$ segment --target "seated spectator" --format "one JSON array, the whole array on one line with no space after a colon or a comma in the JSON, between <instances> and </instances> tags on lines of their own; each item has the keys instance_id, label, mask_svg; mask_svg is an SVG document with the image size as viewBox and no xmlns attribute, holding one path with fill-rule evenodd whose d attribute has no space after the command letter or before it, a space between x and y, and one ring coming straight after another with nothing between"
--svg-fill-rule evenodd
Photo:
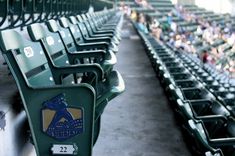
<instances>
[{"instance_id":1,"label":"seated spectator","mask_svg":"<svg viewBox=\"0 0 235 156\"><path fill-rule=\"evenodd\" d=\"M134 21L138 20L137 19L137 14L135 10L132 10L131 13L130 18Z\"/></svg>"},{"instance_id":2,"label":"seated spectator","mask_svg":"<svg viewBox=\"0 0 235 156\"><path fill-rule=\"evenodd\" d=\"M202 29L200 25L198 25L197 28L196 33L195 31L196 35L202 35L203 33Z\"/></svg>"},{"instance_id":3,"label":"seated spectator","mask_svg":"<svg viewBox=\"0 0 235 156\"><path fill-rule=\"evenodd\" d=\"M160 40L161 32L162 34L162 29L160 28L160 24L155 18L152 23L150 25L150 29L152 34L156 39Z\"/></svg>"},{"instance_id":4,"label":"seated spectator","mask_svg":"<svg viewBox=\"0 0 235 156\"><path fill-rule=\"evenodd\" d=\"M182 39L180 35L176 35L175 37L174 46L177 48L181 48L182 46Z\"/></svg>"},{"instance_id":5,"label":"seated spectator","mask_svg":"<svg viewBox=\"0 0 235 156\"><path fill-rule=\"evenodd\" d=\"M151 32L151 27L150 29L152 22L152 17L148 15L145 15L145 20L146 26L149 32Z\"/></svg>"},{"instance_id":6,"label":"seated spectator","mask_svg":"<svg viewBox=\"0 0 235 156\"><path fill-rule=\"evenodd\" d=\"M149 32L147 28L147 24L145 20L145 16L143 14L139 14L137 21L137 29L140 31L145 32L143 33L148 34Z\"/></svg>"},{"instance_id":7,"label":"seated spectator","mask_svg":"<svg viewBox=\"0 0 235 156\"><path fill-rule=\"evenodd\" d=\"M148 2L146 0L142 0L142 5L143 7L148 8L149 6Z\"/></svg>"},{"instance_id":8,"label":"seated spectator","mask_svg":"<svg viewBox=\"0 0 235 156\"><path fill-rule=\"evenodd\" d=\"M228 44L232 46L233 45L235 44L235 33L233 32L227 40Z\"/></svg>"},{"instance_id":9,"label":"seated spectator","mask_svg":"<svg viewBox=\"0 0 235 156\"><path fill-rule=\"evenodd\" d=\"M235 52L235 45L234 43L231 49L231 51Z\"/></svg>"},{"instance_id":10,"label":"seated spectator","mask_svg":"<svg viewBox=\"0 0 235 156\"><path fill-rule=\"evenodd\" d=\"M226 28L224 28L223 32L224 30L224 32L222 36L222 39L226 41L227 41L230 36L230 30L227 26Z\"/></svg>"},{"instance_id":11,"label":"seated spectator","mask_svg":"<svg viewBox=\"0 0 235 156\"><path fill-rule=\"evenodd\" d=\"M173 32L177 32L177 24L175 22L171 22L170 27Z\"/></svg>"},{"instance_id":12,"label":"seated spectator","mask_svg":"<svg viewBox=\"0 0 235 156\"><path fill-rule=\"evenodd\" d=\"M202 36L205 41L209 43L212 43L213 35L212 37L213 33L212 35L212 30L209 26L207 29L205 29Z\"/></svg>"},{"instance_id":13,"label":"seated spectator","mask_svg":"<svg viewBox=\"0 0 235 156\"><path fill-rule=\"evenodd\" d=\"M172 13L170 13L172 12L168 13L167 17L167 21L170 26L172 22Z\"/></svg>"},{"instance_id":14,"label":"seated spectator","mask_svg":"<svg viewBox=\"0 0 235 156\"><path fill-rule=\"evenodd\" d=\"M208 63L208 59L209 55L207 50L204 50L202 56L202 62L205 63L203 64Z\"/></svg>"},{"instance_id":15,"label":"seated spectator","mask_svg":"<svg viewBox=\"0 0 235 156\"><path fill-rule=\"evenodd\" d=\"M151 5L146 1L148 0L135 0L136 3L145 8L151 8Z\"/></svg>"},{"instance_id":16,"label":"seated spectator","mask_svg":"<svg viewBox=\"0 0 235 156\"><path fill-rule=\"evenodd\" d=\"M175 35L172 31L170 34L169 32L170 39L169 37L168 43L173 46L174 46L175 36Z\"/></svg>"}]
</instances>

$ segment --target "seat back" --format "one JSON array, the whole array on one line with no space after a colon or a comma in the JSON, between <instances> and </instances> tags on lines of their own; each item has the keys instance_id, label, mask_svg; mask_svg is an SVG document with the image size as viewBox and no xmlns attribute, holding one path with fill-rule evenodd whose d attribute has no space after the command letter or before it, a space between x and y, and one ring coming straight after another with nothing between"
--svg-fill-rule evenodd
<instances>
[{"instance_id":1,"label":"seat back","mask_svg":"<svg viewBox=\"0 0 235 156\"><path fill-rule=\"evenodd\" d=\"M58 32L63 42L66 47L66 48L68 51L69 52L74 53L72 52L76 52L76 46L71 34L69 30L69 29L62 27L60 25L59 26L55 20L49 20L47 23L48 29L52 32Z\"/></svg>"},{"instance_id":2,"label":"seat back","mask_svg":"<svg viewBox=\"0 0 235 156\"><path fill-rule=\"evenodd\" d=\"M76 16L76 17L78 20L78 22L83 22L83 18L79 15Z\"/></svg>"},{"instance_id":3,"label":"seat back","mask_svg":"<svg viewBox=\"0 0 235 156\"><path fill-rule=\"evenodd\" d=\"M86 27L88 32L92 33L92 28L88 21L86 21L88 20L84 21L84 26Z\"/></svg>"},{"instance_id":4,"label":"seat back","mask_svg":"<svg viewBox=\"0 0 235 156\"><path fill-rule=\"evenodd\" d=\"M87 18L85 14L81 14L81 16L84 22L85 20L86 22Z\"/></svg>"},{"instance_id":5,"label":"seat back","mask_svg":"<svg viewBox=\"0 0 235 156\"><path fill-rule=\"evenodd\" d=\"M80 22L77 24L81 32L83 37L85 38L89 38L89 34L87 29L84 23Z\"/></svg>"},{"instance_id":6,"label":"seat back","mask_svg":"<svg viewBox=\"0 0 235 156\"><path fill-rule=\"evenodd\" d=\"M31 25L27 28L30 36L33 41L39 41L45 49L44 51L49 55L51 60L55 65L56 66L61 66L70 65L69 60L65 50L66 50L60 37L59 34L53 33L48 31L47 28L43 27L41 24L37 23Z\"/></svg>"},{"instance_id":7,"label":"seat back","mask_svg":"<svg viewBox=\"0 0 235 156\"><path fill-rule=\"evenodd\" d=\"M90 18L88 19L93 29L94 28L98 28L99 27L98 24L98 20L100 20L100 19L95 17L93 14L93 17L91 13L90 16ZM76 16L79 22L81 21L82 23L82 19L80 15L78 15ZM95 21L95 19L96 19L96 20Z\"/></svg>"},{"instance_id":8,"label":"seat back","mask_svg":"<svg viewBox=\"0 0 235 156\"><path fill-rule=\"evenodd\" d=\"M77 24L77 23L76 19L71 17L70 19L72 19L71 22L73 23L70 23L68 19L64 17L61 17L59 21L61 26L64 28L70 29L69 30L72 35L73 39L74 39L76 44L78 45L84 43L84 39L83 38L80 30L76 24Z\"/></svg>"},{"instance_id":9,"label":"seat back","mask_svg":"<svg viewBox=\"0 0 235 156\"><path fill-rule=\"evenodd\" d=\"M48 65L47 60L43 52L43 50L39 43L34 43L27 40L21 37L16 31L12 30L1 31L1 37L2 45L1 45L6 53L3 54L7 55L12 56L12 59L14 59L16 63L20 68L21 73L23 76L28 85L33 86L46 86L53 85L55 84L53 79L52 74ZM16 68L18 67L13 67ZM40 83L43 82L45 83Z\"/></svg>"}]
</instances>

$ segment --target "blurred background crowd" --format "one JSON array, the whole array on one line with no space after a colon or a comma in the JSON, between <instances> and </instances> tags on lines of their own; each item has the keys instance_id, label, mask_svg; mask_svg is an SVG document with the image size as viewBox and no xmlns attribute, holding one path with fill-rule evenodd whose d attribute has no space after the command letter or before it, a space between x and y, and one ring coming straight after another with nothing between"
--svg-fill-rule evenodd
<instances>
[{"instance_id":1,"label":"blurred background crowd","mask_svg":"<svg viewBox=\"0 0 235 156\"><path fill-rule=\"evenodd\" d=\"M124 11L129 18L133 21L137 28L147 34L154 36L156 40L160 40L172 46L177 49L180 49L180 51L189 53L201 59L202 63L207 64L213 66L218 70L226 73L233 77L235 76L235 27L233 27L233 23L228 21L233 17L228 14L223 14L221 18L213 17L213 15L208 14L208 16L198 13L204 9L202 9L195 6L191 6L175 5L170 9L166 12L165 12L161 18L158 18L156 14L161 14L161 11L155 10L153 5L146 0L135 0L135 4L144 10L132 8L124 3L120 5L120 9Z\"/></svg>"}]
</instances>

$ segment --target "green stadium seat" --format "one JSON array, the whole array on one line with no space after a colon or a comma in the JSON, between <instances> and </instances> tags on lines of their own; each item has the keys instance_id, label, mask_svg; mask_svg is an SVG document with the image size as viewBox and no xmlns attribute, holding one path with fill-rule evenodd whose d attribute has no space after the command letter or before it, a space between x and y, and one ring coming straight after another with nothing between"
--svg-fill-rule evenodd
<instances>
[{"instance_id":1,"label":"green stadium seat","mask_svg":"<svg viewBox=\"0 0 235 156\"><path fill-rule=\"evenodd\" d=\"M179 116L180 121L184 124L187 123L188 120L193 119L201 120L205 122L212 120L218 120L218 122L215 124L219 125L220 124L219 121L222 121L222 123L226 122L227 121L227 117L230 117L231 115L227 109L220 103L215 100L203 100L205 99L199 100L193 100L184 102L180 99L177 99L177 109L176 111Z\"/></svg>"},{"instance_id":2,"label":"green stadium seat","mask_svg":"<svg viewBox=\"0 0 235 156\"><path fill-rule=\"evenodd\" d=\"M106 37L102 37L90 36L88 31L84 23L80 23L80 22L75 25L80 29L80 30L82 37L85 42L104 42L111 46L116 48L117 44L118 44L117 41L113 40L112 38Z\"/></svg>"},{"instance_id":3,"label":"green stadium seat","mask_svg":"<svg viewBox=\"0 0 235 156\"><path fill-rule=\"evenodd\" d=\"M119 31L121 31L117 28L119 27L114 26L112 29L112 27L109 29L102 29L102 26L100 30L98 27L98 25L97 27L95 20L96 22L95 18L93 18L89 15L91 14L86 14L87 17L86 22L87 22L86 24L91 27L92 32L96 34L96 33L100 34L101 32L101 34L106 33L104 34L108 33L112 35L115 35L117 38L118 39L120 40ZM79 14L78 16L77 14L76 18L79 19L81 19ZM79 22L83 22L85 20L79 20ZM72 22L72 19L71 20Z\"/></svg>"},{"instance_id":4,"label":"green stadium seat","mask_svg":"<svg viewBox=\"0 0 235 156\"><path fill-rule=\"evenodd\" d=\"M116 57L112 51L96 50L82 51L78 51L79 48L77 48L75 41L72 37L72 35L70 31L68 29L64 28L57 24L55 20L49 20L47 23L48 28L51 32L58 33L59 33L60 37L63 42L65 46L66 51L69 59L71 63L75 64L77 61L82 62L87 62L87 60L91 61L89 63L95 62L101 65L105 73L106 73L110 72L113 68L117 61ZM78 59L77 55L84 55L84 57L82 57L79 59Z\"/></svg>"},{"instance_id":5,"label":"green stadium seat","mask_svg":"<svg viewBox=\"0 0 235 156\"><path fill-rule=\"evenodd\" d=\"M229 120L222 125L211 128L213 129L208 130L208 127L210 127L211 122L215 122L217 121L212 121L204 122L196 120L189 120L188 123L192 133L191 133L194 139L197 143L198 144L194 144L200 147L196 147L198 151L204 151L204 152L208 150L210 151L214 151L215 149L219 148L223 151L224 155L234 155L235 150L234 147L235 143L235 139L234 134L230 133L233 132L233 133L235 132L231 130L234 129L234 121Z\"/></svg>"},{"instance_id":6,"label":"green stadium seat","mask_svg":"<svg viewBox=\"0 0 235 156\"><path fill-rule=\"evenodd\" d=\"M118 50L116 46L114 45L110 45L110 39L104 40L99 40L93 39L89 40L85 40L83 36L81 31L84 31L79 29L78 25L75 25L69 22L70 21L66 18L60 18L59 23L60 21L60 25L64 28L69 29L69 30L72 35L73 39L74 39L78 49L80 50L87 49L85 50L94 49L101 49L107 51L117 52ZM84 30L86 29L85 27Z\"/></svg>"},{"instance_id":7,"label":"green stadium seat","mask_svg":"<svg viewBox=\"0 0 235 156\"><path fill-rule=\"evenodd\" d=\"M113 39L115 43L115 44L119 44L120 39L119 41L118 39L115 35L115 31L112 32L108 31L98 31L93 27L92 27L87 19L85 20L84 21L83 19L82 24L83 22L88 32L89 36L96 37L108 37ZM70 15L70 19L73 24L77 24L78 22L76 18L77 17L71 16ZM81 15L76 15L79 16ZM84 17L85 19L85 14Z\"/></svg>"},{"instance_id":8,"label":"green stadium seat","mask_svg":"<svg viewBox=\"0 0 235 156\"><path fill-rule=\"evenodd\" d=\"M73 154L78 154L82 156L90 156L92 152L93 138L93 128L95 123L94 119L95 103L96 94L95 91L91 85L82 83L81 84L65 85L56 85L44 53L39 52L44 50L40 45L40 43L34 43L23 38L14 30L6 30L1 32L0 37L0 44L3 55L9 67L18 87L26 113L30 128L33 141L37 155L49 156L53 153L57 154L58 153L57 149L61 147L71 148L69 151ZM63 116L68 122L59 121ZM67 67L69 72L72 67ZM78 67L73 67L73 72ZM63 127L70 127L68 128L60 128Z\"/></svg>"},{"instance_id":9,"label":"green stadium seat","mask_svg":"<svg viewBox=\"0 0 235 156\"><path fill-rule=\"evenodd\" d=\"M39 23L35 23L28 27L29 34L33 41L37 41L41 43L45 50L43 51L47 57L49 65L54 76L55 81L57 84L70 83L76 83L78 78L81 78L81 82L91 84L95 88L96 92L96 119L101 115L105 107L109 101L123 92L125 88L124 82L121 76L118 71L112 71L104 77L101 67L97 64L93 63L94 64L78 64L74 65L70 63L66 52L64 51L66 50L62 42L57 42L62 39L60 39L59 34L52 33L43 28ZM61 73L58 72L58 68L74 67L73 66L83 67L88 69L86 74L80 75L76 75L76 71L73 72L73 75L67 75L67 71L65 70ZM93 71L88 68L95 68L100 72L97 80L97 75L91 75L89 71ZM65 75L67 77L61 77ZM56 54L59 53L59 55ZM49 43L52 42L54 43Z\"/></svg>"}]
</instances>

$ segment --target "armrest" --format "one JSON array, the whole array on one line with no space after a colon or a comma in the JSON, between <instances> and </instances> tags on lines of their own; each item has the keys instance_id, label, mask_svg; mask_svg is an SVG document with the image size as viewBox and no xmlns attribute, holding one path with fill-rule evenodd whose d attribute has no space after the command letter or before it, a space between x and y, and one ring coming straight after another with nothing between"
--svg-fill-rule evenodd
<instances>
[{"instance_id":1,"label":"armrest","mask_svg":"<svg viewBox=\"0 0 235 156\"><path fill-rule=\"evenodd\" d=\"M99 26L99 29L105 29L112 30L116 30L116 28L117 24L104 23L104 24Z\"/></svg>"},{"instance_id":2,"label":"armrest","mask_svg":"<svg viewBox=\"0 0 235 156\"><path fill-rule=\"evenodd\" d=\"M201 102L210 102L210 100L206 99L198 99L196 100L189 100L190 104L194 106L199 105L201 105L200 101ZM204 103L203 103L204 105L206 104ZM210 105L211 105L211 104L210 103Z\"/></svg>"},{"instance_id":3,"label":"armrest","mask_svg":"<svg viewBox=\"0 0 235 156\"><path fill-rule=\"evenodd\" d=\"M77 49L79 50L86 49L107 49L105 50L109 49L109 44L105 42L95 42L91 43L87 42L89 43L82 43L77 45Z\"/></svg>"},{"instance_id":4,"label":"armrest","mask_svg":"<svg viewBox=\"0 0 235 156\"><path fill-rule=\"evenodd\" d=\"M99 32L105 32L103 33L108 32L106 33L111 33L114 34L112 35L117 34L117 29L116 28L114 29L110 29L106 28L108 29L104 28L97 28L96 31Z\"/></svg>"},{"instance_id":5,"label":"armrest","mask_svg":"<svg viewBox=\"0 0 235 156\"><path fill-rule=\"evenodd\" d=\"M183 84L183 82L188 83L192 83L194 81L191 79L183 79L179 80L175 80L175 82L180 82L178 83L182 82Z\"/></svg>"},{"instance_id":6,"label":"armrest","mask_svg":"<svg viewBox=\"0 0 235 156\"><path fill-rule=\"evenodd\" d=\"M82 65L78 64L80 65L72 65L68 66L60 67L53 65L52 70L54 76L54 80L56 84L62 84L62 76L64 75L73 74L74 78L74 82L77 83L77 73L83 73L88 72L96 74L94 75L96 76L91 79L95 81L94 85L96 92L97 90L97 86L98 82L103 80L103 76L104 76L102 68L97 64L90 64Z\"/></svg>"},{"instance_id":7,"label":"armrest","mask_svg":"<svg viewBox=\"0 0 235 156\"><path fill-rule=\"evenodd\" d=\"M209 141L212 146L220 147L221 146L234 146L235 144L235 137L230 137L232 138L225 138L211 139Z\"/></svg>"},{"instance_id":8,"label":"armrest","mask_svg":"<svg viewBox=\"0 0 235 156\"><path fill-rule=\"evenodd\" d=\"M77 52L79 51L71 53L69 52L67 53L69 58L71 62L75 62L76 58L77 59L91 58L92 57L98 59L98 58L102 58L102 60L106 60L105 59L106 52L102 50L97 50L95 51L83 51Z\"/></svg>"},{"instance_id":9,"label":"armrest","mask_svg":"<svg viewBox=\"0 0 235 156\"><path fill-rule=\"evenodd\" d=\"M100 31L92 30L92 34L90 34L98 37L107 37L111 38L116 34L103 31Z\"/></svg>"},{"instance_id":10,"label":"armrest","mask_svg":"<svg viewBox=\"0 0 235 156\"><path fill-rule=\"evenodd\" d=\"M115 28L111 27L104 27L94 24L96 28L98 31L102 31L107 32L105 31L110 32L111 32L111 33L116 31L116 26Z\"/></svg>"},{"instance_id":11,"label":"armrest","mask_svg":"<svg viewBox=\"0 0 235 156\"><path fill-rule=\"evenodd\" d=\"M215 94L223 94L232 93L230 91L214 91Z\"/></svg>"},{"instance_id":12,"label":"armrest","mask_svg":"<svg viewBox=\"0 0 235 156\"><path fill-rule=\"evenodd\" d=\"M111 31L107 30L108 31L100 30L93 30L95 34L104 34L113 35L111 36L115 35L115 31Z\"/></svg>"},{"instance_id":13,"label":"armrest","mask_svg":"<svg viewBox=\"0 0 235 156\"><path fill-rule=\"evenodd\" d=\"M84 38L86 41L93 42L102 42L111 43L111 38L105 37L91 38L93 37L88 37Z\"/></svg>"},{"instance_id":14,"label":"armrest","mask_svg":"<svg viewBox=\"0 0 235 156\"><path fill-rule=\"evenodd\" d=\"M57 76L61 77L62 75L69 74L74 74L81 73L90 72L94 73L97 77L98 80L103 80L104 73L102 69L99 64L95 64L95 63L93 64L84 64L72 65L61 67L56 66L55 68Z\"/></svg>"},{"instance_id":15,"label":"armrest","mask_svg":"<svg viewBox=\"0 0 235 156\"><path fill-rule=\"evenodd\" d=\"M224 122L222 123L226 123L227 121L227 117L226 117L222 115L209 115L205 116L198 116L196 117L204 122L211 122L220 120Z\"/></svg>"},{"instance_id":16,"label":"armrest","mask_svg":"<svg viewBox=\"0 0 235 156\"><path fill-rule=\"evenodd\" d=\"M199 90L202 91L200 89L202 88L195 87L191 87L189 88L182 88L182 91L192 91Z\"/></svg>"},{"instance_id":17,"label":"armrest","mask_svg":"<svg viewBox=\"0 0 235 156\"><path fill-rule=\"evenodd\" d=\"M102 37L112 40L114 36L110 34L98 33L94 32L91 34L91 38L104 38Z\"/></svg>"},{"instance_id":18,"label":"armrest","mask_svg":"<svg viewBox=\"0 0 235 156\"><path fill-rule=\"evenodd\" d=\"M64 92L68 92L76 90L85 90L83 89L87 90L87 89L94 93L95 95L95 91L94 89L91 85L83 83L84 84L80 84L66 85L55 85L47 87L38 87L30 86L29 84L29 90L33 92L46 92L49 94L44 94L50 96L49 92L56 92L58 91L60 93L64 91Z\"/></svg>"}]
</instances>

